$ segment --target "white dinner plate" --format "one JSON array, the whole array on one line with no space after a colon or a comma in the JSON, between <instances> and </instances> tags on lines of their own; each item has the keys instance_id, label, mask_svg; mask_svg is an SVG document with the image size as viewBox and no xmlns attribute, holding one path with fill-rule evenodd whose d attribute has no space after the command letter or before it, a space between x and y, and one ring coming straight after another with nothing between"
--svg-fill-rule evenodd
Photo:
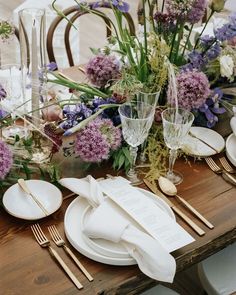
<instances>
[{"instance_id":1,"label":"white dinner plate","mask_svg":"<svg viewBox=\"0 0 236 295\"><path fill-rule=\"evenodd\" d=\"M224 148L225 147L225 143L224 139L220 134L215 131L214 130L202 127L190 127L190 132L198 138L196 138L188 134L185 139L182 149L185 153L194 156L206 157L211 156L215 154L217 154L218 153L214 150L217 150L219 154ZM211 146L215 149L213 149L207 145Z\"/></svg>"},{"instance_id":2,"label":"white dinner plate","mask_svg":"<svg viewBox=\"0 0 236 295\"><path fill-rule=\"evenodd\" d=\"M226 153L227 157L234 166L236 166L236 137L233 133L227 138L226 143Z\"/></svg>"},{"instance_id":3,"label":"white dinner plate","mask_svg":"<svg viewBox=\"0 0 236 295\"><path fill-rule=\"evenodd\" d=\"M27 220L35 220L40 219L46 217L44 213L41 208L37 205L33 199L23 191L17 183L9 188L4 194L3 199L3 205L7 212L12 215L19 218ZM49 215L53 213L61 207L62 201L62 194L60 190L54 185L48 182L41 180L26 180L25 182L29 188L45 208L48 211Z\"/></svg>"},{"instance_id":4,"label":"white dinner plate","mask_svg":"<svg viewBox=\"0 0 236 295\"><path fill-rule=\"evenodd\" d=\"M90 239L85 236L82 231L83 227L83 223L90 208L88 203L83 197L78 197L70 204L66 211L65 216L64 223L65 231L67 238L74 248L84 255L98 262L113 265L131 265L136 264L136 261L130 257L128 253L122 245L118 243L114 243L103 239ZM139 189L148 197L153 200L153 205L157 206L166 212L171 218L175 219L175 216L170 207L161 199L157 197L153 194L143 189ZM116 207L116 209L134 224L138 227L134 220L129 217L123 210ZM108 201L112 202L111 200Z\"/></svg>"}]
</instances>

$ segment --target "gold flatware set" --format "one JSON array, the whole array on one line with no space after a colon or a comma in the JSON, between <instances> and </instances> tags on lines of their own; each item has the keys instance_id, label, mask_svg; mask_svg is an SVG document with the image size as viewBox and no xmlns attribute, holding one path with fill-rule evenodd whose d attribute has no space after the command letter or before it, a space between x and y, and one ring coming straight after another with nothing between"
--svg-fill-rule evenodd
<instances>
[{"instance_id":1,"label":"gold flatware set","mask_svg":"<svg viewBox=\"0 0 236 295\"><path fill-rule=\"evenodd\" d=\"M46 248L48 249L52 257L54 257L68 276L78 289L82 289L84 287L83 286L70 269L57 252L57 251L52 248L49 240L44 233L41 228L39 224L35 224L31 226L31 229L34 235L36 240L41 247ZM64 240L61 237L55 225L51 225L53 226L48 227L49 232L55 244L59 247L63 247L63 248L66 252L73 260L82 272L90 282L93 281L93 278L82 264L73 253L66 245Z\"/></svg>"}]
</instances>

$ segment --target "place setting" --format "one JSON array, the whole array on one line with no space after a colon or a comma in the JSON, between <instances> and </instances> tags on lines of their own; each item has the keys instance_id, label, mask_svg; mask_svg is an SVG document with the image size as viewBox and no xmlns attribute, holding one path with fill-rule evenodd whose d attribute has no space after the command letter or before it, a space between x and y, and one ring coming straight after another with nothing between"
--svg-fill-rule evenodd
<instances>
[{"instance_id":1,"label":"place setting","mask_svg":"<svg viewBox=\"0 0 236 295\"><path fill-rule=\"evenodd\" d=\"M12 284L14 280L22 281L21 294L38 293L67 294L77 292L84 294L141 294L153 285L155 295L162 282L184 295L197 295L205 263L235 241L235 232L236 140L236 70L236 15L225 9L225 1L185 0L151 1L143 0L79 2L72 0L67 4L54 0L36 4L26 1L15 10L13 20L0 20L0 190L1 240L0 250L3 269L0 273L0 284L5 292L16 294L18 283ZM196 286L189 286L193 275L198 279ZM106 32L103 43L101 33ZM187 271L194 266L193 274Z\"/></svg>"}]
</instances>

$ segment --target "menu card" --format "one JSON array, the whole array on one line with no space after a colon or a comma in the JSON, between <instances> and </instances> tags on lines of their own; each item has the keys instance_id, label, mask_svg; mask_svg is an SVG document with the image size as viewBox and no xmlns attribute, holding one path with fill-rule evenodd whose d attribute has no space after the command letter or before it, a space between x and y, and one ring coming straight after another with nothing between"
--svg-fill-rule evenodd
<instances>
[{"instance_id":1,"label":"menu card","mask_svg":"<svg viewBox=\"0 0 236 295\"><path fill-rule=\"evenodd\" d=\"M153 200L149 198L138 189L130 185L128 181L121 177L110 179L106 179L99 182L100 185L103 192L127 213L148 233L154 238L169 252L176 250L194 241L194 238L186 231L172 218L168 214L155 204Z\"/></svg>"}]
</instances>

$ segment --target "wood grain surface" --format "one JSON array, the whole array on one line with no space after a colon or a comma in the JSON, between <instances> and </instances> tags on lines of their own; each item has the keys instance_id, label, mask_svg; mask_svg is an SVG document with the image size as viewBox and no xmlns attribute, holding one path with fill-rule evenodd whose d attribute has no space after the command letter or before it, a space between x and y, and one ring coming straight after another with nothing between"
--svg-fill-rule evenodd
<instances>
[{"instance_id":1,"label":"wood grain surface","mask_svg":"<svg viewBox=\"0 0 236 295\"><path fill-rule=\"evenodd\" d=\"M84 286L84 290L78 291L64 273L50 256L47 250L41 248L36 242L30 229L32 222L28 222L12 217L1 208L0 213L0 288L4 295L41 294L59 294L63 295L84 294L88 295L99 294L136 294L155 285L156 281L150 279L140 272L137 266L111 266L95 262L85 257L70 247L95 279L90 283L80 272L63 250L53 245ZM183 270L215 253L236 240L236 189L220 176L213 173L207 166L204 161L190 161L190 165L182 160L176 162L176 169L182 172L184 176L184 182L178 186L178 193L216 226L212 231L205 226L177 201L173 197L172 201L180 208L196 223L206 231L206 236L200 237L177 217L177 221L195 238L195 242L173 253L177 263L177 272ZM73 198L64 201L62 207L53 215L39 221L42 228L48 236L47 226L56 224L61 234L64 232L63 218L66 210ZM79 170L79 162L73 160L65 162L67 165L64 170L65 176L82 177L86 172ZM113 172L104 165L99 168L88 171L95 177L105 176L107 172Z\"/></svg>"}]
</instances>

